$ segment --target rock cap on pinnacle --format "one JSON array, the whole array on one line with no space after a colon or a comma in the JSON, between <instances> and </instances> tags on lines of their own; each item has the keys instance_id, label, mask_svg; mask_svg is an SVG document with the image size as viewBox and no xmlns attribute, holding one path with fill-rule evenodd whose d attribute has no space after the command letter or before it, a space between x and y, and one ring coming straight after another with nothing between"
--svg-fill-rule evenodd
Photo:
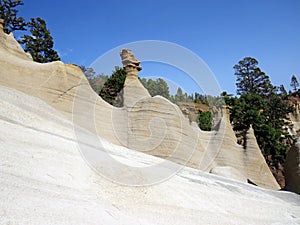
<instances>
[{"instance_id":1,"label":"rock cap on pinnacle","mask_svg":"<svg viewBox=\"0 0 300 225\"><path fill-rule=\"evenodd\" d=\"M131 50L127 49L122 49L120 52L121 60L122 58L122 63L124 68L128 67L132 67L137 69L139 71L143 68L139 65L140 63L140 61L136 59Z\"/></svg>"}]
</instances>

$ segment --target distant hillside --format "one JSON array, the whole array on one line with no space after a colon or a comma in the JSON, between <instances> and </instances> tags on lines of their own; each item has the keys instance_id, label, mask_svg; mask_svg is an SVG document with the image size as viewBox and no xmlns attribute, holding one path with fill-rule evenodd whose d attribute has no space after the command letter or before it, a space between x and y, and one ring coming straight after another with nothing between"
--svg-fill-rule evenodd
<instances>
[{"instance_id":1,"label":"distant hillside","mask_svg":"<svg viewBox=\"0 0 300 225\"><path fill-rule=\"evenodd\" d=\"M177 104L185 116L186 116L192 121L196 121L197 116L202 112L205 112L210 110L210 109L209 105L203 103L185 102L179 102L175 103Z\"/></svg>"}]
</instances>

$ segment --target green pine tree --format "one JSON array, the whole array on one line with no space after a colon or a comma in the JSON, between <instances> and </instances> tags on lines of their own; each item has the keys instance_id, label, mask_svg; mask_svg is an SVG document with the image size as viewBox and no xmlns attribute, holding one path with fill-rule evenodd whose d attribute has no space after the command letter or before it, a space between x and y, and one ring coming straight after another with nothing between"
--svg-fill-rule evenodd
<instances>
[{"instance_id":1,"label":"green pine tree","mask_svg":"<svg viewBox=\"0 0 300 225\"><path fill-rule=\"evenodd\" d=\"M112 105L119 106L123 106L122 92L124 84L126 77L126 73L124 69L119 67L115 67L115 71L113 71L112 75L108 78L104 84L104 85L99 94L104 100Z\"/></svg>"},{"instance_id":2,"label":"green pine tree","mask_svg":"<svg viewBox=\"0 0 300 225\"><path fill-rule=\"evenodd\" d=\"M237 92L241 97L226 97L225 99L227 104L230 105L231 111L230 119L234 128L238 135L240 143L246 147L247 143L246 134L250 126L252 124L258 144L268 164L272 166L278 167L279 164L283 164L289 144L287 144L292 142L292 138L287 131L289 124L287 121L287 115L291 112L291 108L288 103L286 90L283 86L277 87L272 85L268 77L257 67L258 61L248 56L235 65L235 75L237 75Z\"/></svg>"},{"instance_id":3,"label":"green pine tree","mask_svg":"<svg viewBox=\"0 0 300 225\"><path fill-rule=\"evenodd\" d=\"M175 101L178 102L182 102L184 99L184 95L182 90L179 86L175 95Z\"/></svg>"},{"instance_id":4,"label":"green pine tree","mask_svg":"<svg viewBox=\"0 0 300 225\"><path fill-rule=\"evenodd\" d=\"M31 21L27 24L30 29L31 35L26 35L22 36L20 41L19 42L24 45L24 49L25 51L30 53L34 61L42 63L44 63L61 60L60 59L57 52L53 49L54 42L49 30L48 30L46 26L46 22L43 19L39 18L31 18Z\"/></svg>"},{"instance_id":5,"label":"green pine tree","mask_svg":"<svg viewBox=\"0 0 300 225\"><path fill-rule=\"evenodd\" d=\"M294 92L296 92L298 87L299 87L299 83L295 75L293 75L291 79L291 81L290 85L293 89Z\"/></svg>"},{"instance_id":6,"label":"green pine tree","mask_svg":"<svg viewBox=\"0 0 300 225\"><path fill-rule=\"evenodd\" d=\"M272 86L268 75L261 71L261 69L257 66L259 62L255 59L250 57L246 57L240 61L233 67L235 70L235 74L237 77L236 86L237 84L237 93L238 95L247 94L254 94L265 95L269 93L270 89L272 89Z\"/></svg>"},{"instance_id":7,"label":"green pine tree","mask_svg":"<svg viewBox=\"0 0 300 225\"><path fill-rule=\"evenodd\" d=\"M17 16L18 10L14 8L17 8L15 7L25 4L20 0L0 0L0 18L4 20L4 32L8 34L14 31L19 30L26 30L26 25L27 25L23 17L21 17Z\"/></svg>"},{"instance_id":8,"label":"green pine tree","mask_svg":"<svg viewBox=\"0 0 300 225\"><path fill-rule=\"evenodd\" d=\"M168 99L170 99L169 87L165 80L164 80L161 78L159 78L155 80L151 79L141 78L140 80L144 87L147 89L151 96L154 96L159 95Z\"/></svg>"},{"instance_id":9,"label":"green pine tree","mask_svg":"<svg viewBox=\"0 0 300 225\"><path fill-rule=\"evenodd\" d=\"M201 112L198 116L196 120L201 130L207 131L211 131L211 130L213 126L213 122L212 113L209 111L205 111L207 112Z\"/></svg>"}]
</instances>

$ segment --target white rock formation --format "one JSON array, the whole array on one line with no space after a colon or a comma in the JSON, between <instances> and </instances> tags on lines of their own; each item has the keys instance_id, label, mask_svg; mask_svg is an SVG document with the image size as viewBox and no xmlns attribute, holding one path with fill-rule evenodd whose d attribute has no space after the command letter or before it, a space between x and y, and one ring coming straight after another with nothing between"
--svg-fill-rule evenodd
<instances>
[{"instance_id":1,"label":"white rock formation","mask_svg":"<svg viewBox=\"0 0 300 225\"><path fill-rule=\"evenodd\" d=\"M286 183L285 190L287 190L292 191L296 193L300 194L300 138L298 138L297 141L288 152L287 157L285 163L285 185Z\"/></svg>"},{"instance_id":2,"label":"white rock formation","mask_svg":"<svg viewBox=\"0 0 300 225\"><path fill-rule=\"evenodd\" d=\"M206 224L229 224L248 225L283 224L296 225L300 223L300 198L297 194L281 191L273 191L236 181L205 173L198 170L186 167L177 174L164 182L150 186L134 187L119 185L104 178L89 167L79 151L73 128L73 124L58 111L39 99L0 85L0 224L24 224L37 225L58 224L62 225L73 224L171 224L178 225L187 224L191 225ZM146 166L150 163L158 163L161 159L108 143L103 141L106 150L119 161L127 161L136 166Z\"/></svg>"},{"instance_id":3,"label":"white rock formation","mask_svg":"<svg viewBox=\"0 0 300 225\"><path fill-rule=\"evenodd\" d=\"M147 91L137 79L137 72L140 68L139 63L132 55L128 57L124 56L124 64L128 73L125 83L124 92L124 108L117 108L110 105L93 92L86 79L78 67L73 65L66 65L61 62L55 62L44 64L40 64L32 61L15 40L12 35L6 35L0 28L0 84L39 98L60 112L76 125L95 133L102 138L112 143L171 160L177 163L208 172L215 167L229 166L236 169L248 179L259 186L272 189L279 189L279 186L267 166L255 141L245 150L236 143L236 138L229 122L227 113L224 111L216 131L204 132L189 122L183 115L178 107L162 97L151 97ZM254 134L250 132L250 137L255 140Z\"/></svg>"},{"instance_id":4,"label":"white rock formation","mask_svg":"<svg viewBox=\"0 0 300 225\"><path fill-rule=\"evenodd\" d=\"M215 167L211 169L210 173L217 175L219 175L223 177L226 177L230 179L238 180L242 182L247 182L247 178L237 170L235 168L227 166L222 166L224 167Z\"/></svg>"}]
</instances>

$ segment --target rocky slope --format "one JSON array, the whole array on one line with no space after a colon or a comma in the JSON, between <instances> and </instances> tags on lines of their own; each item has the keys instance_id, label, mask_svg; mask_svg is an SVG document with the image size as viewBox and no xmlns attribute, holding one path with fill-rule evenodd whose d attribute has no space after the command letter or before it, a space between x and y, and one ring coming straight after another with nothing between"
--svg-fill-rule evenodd
<instances>
[{"instance_id":1,"label":"rocky slope","mask_svg":"<svg viewBox=\"0 0 300 225\"><path fill-rule=\"evenodd\" d=\"M59 112L41 100L10 88L0 86L0 200L0 224L117 224L216 224L286 224L295 225L300 223L300 196L289 192L268 190L245 183L224 178L186 167L169 179L158 184L138 187L134 186L124 186L108 180L89 167L78 148L78 144L72 123ZM105 149L117 160L130 162L132 166L147 166L151 163L159 163L161 159L106 142L102 140ZM109 163L102 166L110 167ZM81 143L86 146L91 143ZM88 131L82 130L83 134Z\"/></svg>"},{"instance_id":2,"label":"rocky slope","mask_svg":"<svg viewBox=\"0 0 300 225\"><path fill-rule=\"evenodd\" d=\"M112 143L163 158L167 158L176 163L209 172L215 167L227 166L239 171L244 177L259 186L272 189L280 188L266 164L257 145L249 145L246 150L236 143L236 138L228 119L227 113L221 111L217 130L210 132L201 131L196 124L190 124L189 120L183 115L178 107L162 97L151 97L147 91L137 79L137 71L132 70L133 76L128 76L125 82L124 94L125 106L121 108L112 107L93 92L87 81L79 68L73 65L65 65L61 62L54 62L46 64L40 64L32 61L15 40L12 35L6 35L0 28L0 84L39 98L62 113L71 121ZM254 135L250 132L250 136L256 144Z\"/></svg>"}]
</instances>

